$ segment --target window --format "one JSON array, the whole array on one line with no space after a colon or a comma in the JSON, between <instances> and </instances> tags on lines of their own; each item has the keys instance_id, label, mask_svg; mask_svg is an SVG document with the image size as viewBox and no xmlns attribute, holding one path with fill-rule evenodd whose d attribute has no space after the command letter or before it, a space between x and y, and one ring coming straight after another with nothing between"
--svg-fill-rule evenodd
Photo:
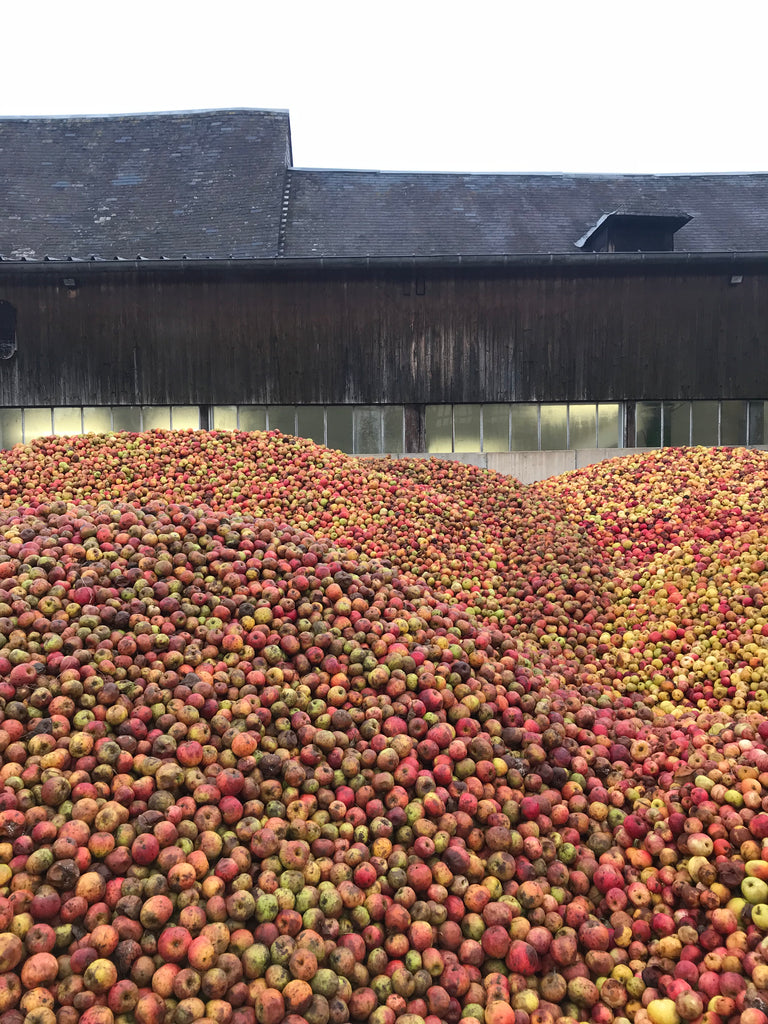
<instances>
[{"instance_id":1,"label":"window","mask_svg":"<svg viewBox=\"0 0 768 1024\"><path fill-rule=\"evenodd\" d=\"M636 404L636 412L635 443L637 447L655 448L661 446L661 404L657 402L644 402Z\"/></svg>"},{"instance_id":2,"label":"window","mask_svg":"<svg viewBox=\"0 0 768 1024\"><path fill-rule=\"evenodd\" d=\"M111 411L109 407L83 407L82 414L83 429L84 433L105 433L113 430ZM139 426L135 429L140 430L140 410L136 410L139 414ZM116 427L115 429L125 429Z\"/></svg>"},{"instance_id":3,"label":"window","mask_svg":"<svg viewBox=\"0 0 768 1024\"><path fill-rule=\"evenodd\" d=\"M143 430L148 431L154 429L162 429L166 430L170 429L170 406L142 406Z\"/></svg>"},{"instance_id":4,"label":"window","mask_svg":"<svg viewBox=\"0 0 768 1024\"><path fill-rule=\"evenodd\" d=\"M449 453L453 451L453 436L452 405L427 405L426 410L426 420L425 425L427 452L432 453Z\"/></svg>"},{"instance_id":5,"label":"window","mask_svg":"<svg viewBox=\"0 0 768 1024\"><path fill-rule=\"evenodd\" d=\"M380 454L383 450L382 423L380 408L375 406L358 406L354 408L353 421L353 434L354 452L364 454Z\"/></svg>"},{"instance_id":6,"label":"window","mask_svg":"<svg viewBox=\"0 0 768 1024\"><path fill-rule=\"evenodd\" d=\"M192 406L171 406L171 419L172 429L178 430L183 429L192 429L197 430L200 426L200 407L196 405Z\"/></svg>"},{"instance_id":7,"label":"window","mask_svg":"<svg viewBox=\"0 0 768 1024\"><path fill-rule=\"evenodd\" d=\"M539 413L538 406L534 404L514 404L511 408L511 450L516 451L539 450Z\"/></svg>"},{"instance_id":8,"label":"window","mask_svg":"<svg viewBox=\"0 0 768 1024\"><path fill-rule=\"evenodd\" d=\"M567 405L546 404L541 406L540 410L541 428L541 450L559 450L567 448Z\"/></svg>"},{"instance_id":9,"label":"window","mask_svg":"<svg viewBox=\"0 0 768 1024\"><path fill-rule=\"evenodd\" d=\"M689 402L664 402L663 407L663 446L685 446L690 444L691 426L691 406Z\"/></svg>"},{"instance_id":10,"label":"window","mask_svg":"<svg viewBox=\"0 0 768 1024\"><path fill-rule=\"evenodd\" d=\"M0 448L5 449L9 449L23 441L22 416L21 409L17 408L13 409L0 409Z\"/></svg>"},{"instance_id":11,"label":"window","mask_svg":"<svg viewBox=\"0 0 768 1024\"><path fill-rule=\"evenodd\" d=\"M702 445L713 446L718 444L719 438L719 403L715 401L694 401L692 405L692 425L691 444L696 445Z\"/></svg>"},{"instance_id":12,"label":"window","mask_svg":"<svg viewBox=\"0 0 768 1024\"><path fill-rule=\"evenodd\" d=\"M382 410L384 439L384 452L392 454L403 452L405 447L404 432L404 406L383 406Z\"/></svg>"},{"instance_id":13,"label":"window","mask_svg":"<svg viewBox=\"0 0 768 1024\"><path fill-rule=\"evenodd\" d=\"M284 434L294 436L296 435L296 412L294 406L268 406L268 416L269 430L277 430Z\"/></svg>"},{"instance_id":14,"label":"window","mask_svg":"<svg viewBox=\"0 0 768 1024\"><path fill-rule=\"evenodd\" d=\"M483 425L483 452L507 452L510 448L510 406L503 404L490 404L482 407Z\"/></svg>"},{"instance_id":15,"label":"window","mask_svg":"<svg viewBox=\"0 0 768 1024\"><path fill-rule=\"evenodd\" d=\"M749 401L748 442L751 445L762 446L768 444L768 402L760 401Z\"/></svg>"},{"instance_id":16,"label":"window","mask_svg":"<svg viewBox=\"0 0 768 1024\"><path fill-rule=\"evenodd\" d=\"M620 430L621 419L620 414L620 407L618 403L606 403L597 405L598 419L598 448L615 448L623 446Z\"/></svg>"},{"instance_id":17,"label":"window","mask_svg":"<svg viewBox=\"0 0 768 1024\"><path fill-rule=\"evenodd\" d=\"M266 409L262 406L247 405L239 407L239 429L246 432L266 430Z\"/></svg>"},{"instance_id":18,"label":"window","mask_svg":"<svg viewBox=\"0 0 768 1024\"><path fill-rule=\"evenodd\" d=\"M328 406L326 410L327 444L329 448L348 452L352 450L353 440L353 417L352 406Z\"/></svg>"},{"instance_id":19,"label":"window","mask_svg":"<svg viewBox=\"0 0 768 1024\"><path fill-rule=\"evenodd\" d=\"M212 428L218 430L236 430L238 426L238 410L236 405L231 406L214 406L212 411L213 413Z\"/></svg>"},{"instance_id":20,"label":"window","mask_svg":"<svg viewBox=\"0 0 768 1024\"><path fill-rule=\"evenodd\" d=\"M325 409L321 406L298 406L297 411L297 436L310 439L322 446L325 442Z\"/></svg>"},{"instance_id":21,"label":"window","mask_svg":"<svg viewBox=\"0 0 768 1024\"><path fill-rule=\"evenodd\" d=\"M59 436L74 435L78 435L82 433L82 409L79 407L55 407L53 410L53 433Z\"/></svg>"},{"instance_id":22,"label":"window","mask_svg":"<svg viewBox=\"0 0 768 1024\"><path fill-rule=\"evenodd\" d=\"M5 300L0 300L0 359L9 359L14 355L17 349L16 328L16 324L17 316L15 307L9 302Z\"/></svg>"},{"instance_id":23,"label":"window","mask_svg":"<svg viewBox=\"0 0 768 1024\"><path fill-rule=\"evenodd\" d=\"M720 444L728 446L735 445L745 445L747 438L747 404L742 401L722 401L721 405L720 420Z\"/></svg>"},{"instance_id":24,"label":"window","mask_svg":"<svg viewBox=\"0 0 768 1024\"><path fill-rule=\"evenodd\" d=\"M569 449L595 448L597 441L597 430L596 407L591 404L570 404L569 409L569 438L568 445Z\"/></svg>"},{"instance_id":25,"label":"window","mask_svg":"<svg viewBox=\"0 0 768 1024\"><path fill-rule=\"evenodd\" d=\"M110 411L109 409L95 409L91 411L99 417L95 422L104 423L104 426L89 426L85 428L89 430L105 431L110 429L117 431L136 433L142 431L142 419L140 407L120 406L111 408L112 420L111 428L106 424ZM88 422L86 415L90 410L84 410L84 421Z\"/></svg>"},{"instance_id":26,"label":"window","mask_svg":"<svg viewBox=\"0 0 768 1024\"><path fill-rule=\"evenodd\" d=\"M52 409L48 407L46 408L25 408L23 411L23 421L24 441L26 443L36 438L51 435L53 432L52 417Z\"/></svg>"},{"instance_id":27,"label":"window","mask_svg":"<svg viewBox=\"0 0 768 1024\"><path fill-rule=\"evenodd\" d=\"M479 452L481 448L481 405L464 404L453 406L454 446L454 451L462 453Z\"/></svg>"}]
</instances>

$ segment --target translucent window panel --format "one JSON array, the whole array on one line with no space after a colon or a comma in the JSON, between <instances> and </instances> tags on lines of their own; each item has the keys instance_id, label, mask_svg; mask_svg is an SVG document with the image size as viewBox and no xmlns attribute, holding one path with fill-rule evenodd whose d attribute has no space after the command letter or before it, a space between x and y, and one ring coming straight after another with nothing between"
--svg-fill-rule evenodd
<instances>
[{"instance_id":1,"label":"translucent window panel","mask_svg":"<svg viewBox=\"0 0 768 1024\"><path fill-rule=\"evenodd\" d=\"M692 445L718 445L718 401L694 401L692 405Z\"/></svg>"},{"instance_id":2,"label":"translucent window panel","mask_svg":"<svg viewBox=\"0 0 768 1024\"><path fill-rule=\"evenodd\" d=\"M425 426L427 452L436 453L447 453L453 451L453 440L452 417L453 407L449 405L426 405Z\"/></svg>"},{"instance_id":3,"label":"translucent window panel","mask_svg":"<svg viewBox=\"0 0 768 1024\"><path fill-rule=\"evenodd\" d=\"M541 404L541 450L558 450L567 448L567 408L565 404L549 405Z\"/></svg>"},{"instance_id":4,"label":"translucent window panel","mask_svg":"<svg viewBox=\"0 0 768 1024\"><path fill-rule=\"evenodd\" d=\"M11 449L14 445L23 442L21 408L11 408L9 409L0 409L0 448L5 449Z\"/></svg>"},{"instance_id":5,"label":"translucent window panel","mask_svg":"<svg viewBox=\"0 0 768 1024\"><path fill-rule=\"evenodd\" d=\"M108 407L83 407L82 413L83 429L84 433L105 433L110 432L113 428L112 423L112 410ZM115 416L119 410L115 408ZM125 429L116 427L114 429ZM140 412L137 408L136 413ZM141 429L137 426L136 430Z\"/></svg>"},{"instance_id":6,"label":"translucent window panel","mask_svg":"<svg viewBox=\"0 0 768 1024\"><path fill-rule=\"evenodd\" d=\"M268 409L268 422L270 430L277 430L284 434L291 435L296 435L296 411L294 406L270 406Z\"/></svg>"},{"instance_id":7,"label":"translucent window panel","mask_svg":"<svg viewBox=\"0 0 768 1024\"><path fill-rule=\"evenodd\" d=\"M53 410L53 430L56 435L78 435L82 433L81 407L55 407Z\"/></svg>"},{"instance_id":8,"label":"translucent window panel","mask_svg":"<svg viewBox=\"0 0 768 1024\"><path fill-rule=\"evenodd\" d=\"M200 425L200 415L199 406L196 405L192 406L171 406L171 419L172 425L174 430L187 429L191 429L198 430Z\"/></svg>"},{"instance_id":9,"label":"translucent window panel","mask_svg":"<svg viewBox=\"0 0 768 1024\"><path fill-rule=\"evenodd\" d=\"M384 437L383 452L392 453L401 453L404 449L404 410L402 406L384 406L382 410Z\"/></svg>"},{"instance_id":10,"label":"translucent window panel","mask_svg":"<svg viewBox=\"0 0 768 1024\"><path fill-rule=\"evenodd\" d=\"M756 401L749 401L749 432L748 437L750 445L764 445L768 444L768 402Z\"/></svg>"},{"instance_id":11,"label":"translucent window panel","mask_svg":"<svg viewBox=\"0 0 768 1024\"><path fill-rule=\"evenodd\" d=\"M239 429L248 432L266 430L266 408L263 406L257 406L245 405L239 407Z\"/></svg>"},{"instance_id":12,"label":"translucent window panel","mask_svg":"<svg viewBox=\"0 0 768 1024\"><path fill-rule=\"evenodd\" d=\"M504 452L509 450L510 409L509 405L493 404L483 405L483 452Z\"/></svg>"},{"instance_id":13,"label":"translucent window panel","mask_svg":"<svg viewBox=\"0 0 768 1024\"><path fill-rule=\"evenodd\" d=\"M538 406L533 404L516 404L511 407L511 450L516 451L529 451L538 450L539 442Z\"/></svg>"},{"instance_id":14,"label":"translucent window panel","mask_svg":"<svg viewBox=\"0 0 768 1024\"><path fill-rule=\"evenodd\" d=\"M472 404L454 405L454 452L479 452L481 448L480 428L481 406Z\"/></svg>"},{"instance_id":15,"label":"translucent window panel","mask_svg":"<svg viewBox=\"0 0 768 1024\"><path fill-rule=\"evenodd\" d=\"M353 412L351 406L330 406L326 408L327 446L332 449L339 450L349 453L353 451Z\"/></svg>"},{"instance_id":16,"label":"translucent window panel","mask_svg":"<svg viewBox=\"0 0 768 1024\"><path fill-rule=\"evenodd\" d=\"M237 406L213 406L213 428L219 430L236 430L238 425L237 418Z\"/></svg>"},{"instance_id":17,"label":"translucent window panel","mask_svg":"<svg viewBox=\"0 0 768 1024\"><path fill-rule=\"evenodd\" d=\"M721 424L720 445L745 445L747 436L747 404L743 401L722 401L721 406Z\"/></svg>"},{"instance_id":18,"label":"translucent window panel","mask_svg":"<svg viewBox=\"0 0 768 1024\"><path fill-rule=\"evenodd\" d=\"M597 432L596 427L596 406L592 404L570 404L569 409L569 449L595 448Z\"/></svg>"},{"instance_id":19,"label":"translucent window panel","mask_svg":"<svg viewBox=\"0 0 768 1024\"><path fill-rule=\"evenodd\" d=\"M145 432L154 429L170 429L170 407L166 406L142 406L143 428Z\"/></svg>"},{"instance_id":20,"label":"translucent window panel","mask_svg":"<svg viewBox=\"0 0 768 1024\"><path fill-rule=\"evenodd\" d=\"M383 452L382 421L382 411L380 406L359 406L354 408L354 453L369 454L377 454Z\"/></svg>"},{"instance_id":21,"label":"translucent window panel","mask_svg":"<svg viewBox=\"0 0 768 1024\"><path fill-rule=\"evenodd\" d=\"M597 405L598 419L598 447L605 448L621 447L619 436L620 410L618 403L603 403Z\"/></svg>"},{"instance_id":22,"label":"translucent window panel","mask_svg":"<svg viewBox=\"0 0 768 1024\"><path fill-rule=\"evenodd\" d=\"M137 406L112 407L112 430L139 433L142 429L141 408ZM93 409L92 412L100 415L106 422L110 409ZM97 429L105 431L110 429L109 426L89 428L86 418L86 430ZM90 411L84 410L84 416Z\"/></svg>"},{"instance_id":23,"label":"translucent window panel","mask_svg":"<svg viewBox=\"0 0 768 1024\"><path fill-rule=\"evenodd\" d=\"M324 408L320 406L300 406L297 410L297 435L304 438L308 438L321 445L325 444L324 433Z\"/></svg>"},{"instance_id":24,"label":"translucent window panel","mask_svg":"<svg viewBox=\"0 0 768 1024\"><path fill-rule=\"evenodd\" d=\"M48 408L24 408L24 439L26 443L35 438L52 434L52 411L49 406Z\"/></svg>"},{"instance_id":25,"label":"translucent window panel","mask_svg":"<svg viewBox=\"0 0 768 1024\"><path fill-rule=\"evenodd\" d=\"M684 446L690 444L690 402L664 402L664 422L663 429L665 446Z\"/></svg>"},{"instance_id":26,"label":"translucent window panel","mask_svg":"<svg viewBox=\"0 0 768 1024\"><path fill-rule=\"evenodd\" d=\"M637 447L655 448L661 446L661 403L637 403L635 415L635 443Z\"/></svg>"}]
</instances>

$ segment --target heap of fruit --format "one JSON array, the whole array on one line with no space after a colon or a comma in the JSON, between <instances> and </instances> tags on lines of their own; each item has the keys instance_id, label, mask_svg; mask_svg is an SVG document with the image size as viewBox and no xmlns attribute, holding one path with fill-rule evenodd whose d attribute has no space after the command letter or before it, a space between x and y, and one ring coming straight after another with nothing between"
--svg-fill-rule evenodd
<instances>
[{"instance_id":1,"label":"heap of fruit","mask_svg":"<svg viewBox=\"0 0 768 1024\"><path fill-rule=\"evenodd\" d=\"M456 463L358 460L279 434L157 433L39 440L0 459L0 1024L457 1024L683 1024L768 1024L768 456L751 450L674 450L617 460L530 487Z\"/></svg>"}]
</instances>

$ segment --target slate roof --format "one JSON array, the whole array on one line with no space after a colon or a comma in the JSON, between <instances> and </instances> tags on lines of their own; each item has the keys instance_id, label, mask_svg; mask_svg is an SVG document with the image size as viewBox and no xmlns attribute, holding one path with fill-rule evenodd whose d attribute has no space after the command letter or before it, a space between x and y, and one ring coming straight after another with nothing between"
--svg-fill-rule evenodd
<instances>
[{"instance_id":1,"label":"slate roof","mask_svg":"<svg viewBox=\"0 0 768 1024\"><path fill-rule=\"evenodd\" d=\"M301 169L290 171L290 201L285 229L285 254L290 256L457 255L579 253L576 243L606 214L621 209L653 213L685 212L693 218L675 234L675 250L686 252L768 251L768 174L654 175L537 174L432 174Z\"/></svg>"},{"instance_id":2,"label":"slate roof","mask_svg":"<svg viewBox=\"0 0 768 1024\"><path fill-rule=\"evenodd\" d=\"M286 168L291 164L289 119L286 111L232 110L98 117L0 119L0 255L7 259L89 258L92 254L104 259L168 258L243 257L273 256L276 251Z\"/></svg>"},{"instance_id":3,"label":"slate roof","mask_svg":"<svg viewBox=\"0 0 768 1024\"><path fill-rule=\"evenodd\" d=\"M675 250L689 253L768 252L768 174L660 175L528 174L451 174L292 169L289 116L285 110L214 110L102 117L0 118L0 260L86 259L289 259L391 257L494 257L581 253L576 244L611 212L686 214L692 219L675 234Z\"/></svg>"}]
</instances>

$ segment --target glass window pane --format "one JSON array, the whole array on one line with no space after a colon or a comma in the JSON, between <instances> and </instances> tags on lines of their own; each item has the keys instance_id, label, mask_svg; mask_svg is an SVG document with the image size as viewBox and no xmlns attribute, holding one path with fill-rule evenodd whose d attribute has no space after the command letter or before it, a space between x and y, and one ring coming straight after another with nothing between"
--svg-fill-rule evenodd
<instances>
[{"instance_id":1,"label":"glass window pane","mask_svg":"<svg viewBox=\"0 0 768 1024\"><path fill-rule=\"evenodd\" d=\"M193 406L175 406L171 407L172 425L174 430L189 429L198 430L200 425L199 406L195 405Z\"/></svg>"},{"instance_id":2,"label":"glass window pane","mask_svg":"<svg viewBox=\"0 0 768 1024\"><path fill-rule=\"evenodd\" d=\"M720 445L744 445L746 441L746 403L742 401L722 401L721 406L721 428Z\"/></svg>"},{"instance_id":3,"label":"glass window pane","mask_svg":"<svg viewBox=\"0 0 768 1024\"><path fill-rule=\"evenodd\" d=\"M664 402L664 446L684 446L690 444L690 402Z\"/></svg>"},{"instance_id":4,"label":"glass window pane","mask_svg":"<svg viewBox=\"0 0 768 1024\"><path fill-rule=\"evenodd\" d=\"M375 406L356 406L354 410L354 453L369 454L376 454L383 452L382 429L382 420L381 407Z\"/></svg>"},{"instance_id":5,"label":"glass window pane","mask_svg":"<svg viewBox=\"0 0 768 1024\"><path fill-rule=\"evenodd\" d=\"M718 445L718 401L694 401L692 405L692 445Z\"/></svg>"},{"instance_id":6,"label":"glass window pane","mask_svg":"<svg viewBox=\"0 0 768 1024\"><path fill-rule=\"evenodd\" d=\"M449 453L453 451L452 428L452 405L427 405L425 419L426 446L429 453Z\"/></svg>"},{"instance_id":7,"label":"glass window pane","mask_svg":"<svg viewBox=\"0 0 768 1024\"><path fill-rule=\"evenodd\" d=\"M142 430L141 407L126 406L124 407L112 407L112 427L109 426L109 416L110 410L106 408L84 409L85 431L94 431L105 432L109 430L137 433ZM97 425L90 426L91 421Z\"/></svg>"},{"instance_id":8,"label":"glass window pane","mask_svg":"<svg viewBox=\"0 0 768 1024\"><path fill-rule=\"evenodd\" d=\"M480 405L466 404L454 405L454 452L480 452Z\"/></svg>"},{"instance_id":9,"label":"glass window pane","mask_svg":"<svg viewBox=\"0 0 768 1024\"><path fill-rule=\"evenodd\" d=\"M652 448L661 446L661 405L657 402L652 403L637 403L635 418L636 423L635 428L636 436L635 441L636 446Z\"/></svg>"},{"instance_id":10,"label":"glass window pane","mask_svg":"<svg viewBox=\"0 0 768 1024\"><path fill-rule=\"evenodd\" d=\"M538 406L534 404L514 404L511 408L511 450L516 451L533 451L539 449L538 424Z\"/></svg>"},{"instance_id":11,"label":"glass window pane","mask_svg":"<svg viewBox=\"0 0 768 1024\"><path fill-rule=\"evenodd\" d=\"M764 445L768 443L766 439L768 436L768 402L756 401L749 401L749 445Z\"/></svg>"},{"instance_id":12,"label":"glass window pane","mask_svg":"<svg viewBox=\"0 0 768 1024\"><path fill-rule=\"evenodd\" d=\"M35 438L52 434L52 411L49 406L48 408L24 408L24 439L26 443Z\"/></svg>"},{"instance_id":13,"label":"glass window pane","mask_svg":"<svg viewBox=\"0 0 768 1024\"><path fill-rule=\"evenodd\" d=\"M112 424L112 415L109 407L83 407L83 431L86 433L104 433L109 432L113 429Z\"/></svg>"},{"instance_id":14,"label":"glass window pane","mask_svg":"<svg viewBox=\"0 0 768 1024\"><path fill-rule=\"evenodd\" d=\"M296 434L295 410L295 406L268 406L268 421L270 430L277 430L284 434L292 436Z\"/></svg>"},{"instance_id":15,"label":"glass window pane","mask_svg":"<svg viewBox=\"0 0 768 1024\"><path fill-rule=\"evenodd\" d=\"M605 448L621 447L619 439L619 403L598 404L598 447Z\"/></svg>"},{"instance_id":16,"label":"glass window pane","mask_svg":"<svg viewBox=\"0 0 768 1024\"><path fill-rule=\"evenodd\" d=\"M324 435L324 410L322 406L300 406L297 410L297 417L298 421L297 432L298 437L308 438L321 445L325 444Z\"/></svg>"},{"instance_id":17,"label":"glass window pane","mask_svg":"<svg viewBox=\"0 0 768 1024\"><path fill-rule=\"evenodd\" d=\"M53 427L55 435L78 435L82 433L81 411L80 407L56 407L53 411Z\"/></svg>"},{"instance_id":18,"label":"glass window pane","mask_svg":"<svg viewBox=\"0 0 768 1024\"><path fill-rule=\"evenodd\" d=\"M385 406L382 411L384 430L384 453L401 453L404 449L404 410L402 406Z\"/></svg>"},{"instance_id":19,"label":"glass window pane","mask_svg":"<svg viewBox=\"0 0 768 1024\"><path fill-rule=\"evenodd\" d=\"M143 428L145 432L154 429L170 429L170 407L166 406L142 406Z\"/></svg>"},{"instance_id":20,"label":"glass window pane","mask_svg":"<svg viewBox=\"0 0 768 1024\"><path fill-rule=\"evenodd\" d=\"M509 434L510 406L505 404L489 404L483 406L483 452L503 452L509 450Z\"/></svg>"},{"instance_id":21,"label":"glass window pane","mask_svg":"<svg viewBox=\"0 0 768 1024\"><path fill-rule=\"evenodd\" d=\"M566 414L567 408L565 404L541 404L541 450L558 450L567 448Z\"/></svg>"},{"instance_id":22,"label":"glass window pane","mask_svg":"<svg viewBox=\"0 0 768 1024\"><path fill-rule=\"evenodd\" d=\"M219 430L237 430L237 406L232 406L214 406L212 411L213 413L213 428Z\"/></svg>"},{"instance_id":23,"label":"glass window pane","mask_svg":"<svg viewBox=\"0 0 768 1024\"><path fill-rule=\"evenodd\" d=\"M352 406L329 406L326 410L327 438L327 446L332 449L339 450L349 453L353 451L353 417Z\"/></svg>"},{"instance_id":24,"label":"glass window pane","mask_svg":"<svg viewBox=\"0 0 768 1024\"><path fill-rule=\"evenodd\" d=\"M263 406L256 406L246 405L239 407L239 429L246 432L257 431L262 431L266 430L266 408Z\"/></svg>"},{"instance_id":25,"label":"glass window pane","mask_svg":"<svg viewBox=\"0 0 768 1024\"><path fill-rule=\"evenodd\" d=\"M569 409L569 449L593 448L596 446L596 407L592 404L570 404Z\"/></svg>"},{"instance_id":26,"label":"glass window pane","mask_svg":"<svg viewBox=\"0 0 768 1024\"><path fill-rule=\"evenodd\" d=\"M17 408L12 408L8 409L0 409L0 448L5 449L9 449L23 440L22 433L22 422L21 409Z\"/></svg>"}]
</instances>

